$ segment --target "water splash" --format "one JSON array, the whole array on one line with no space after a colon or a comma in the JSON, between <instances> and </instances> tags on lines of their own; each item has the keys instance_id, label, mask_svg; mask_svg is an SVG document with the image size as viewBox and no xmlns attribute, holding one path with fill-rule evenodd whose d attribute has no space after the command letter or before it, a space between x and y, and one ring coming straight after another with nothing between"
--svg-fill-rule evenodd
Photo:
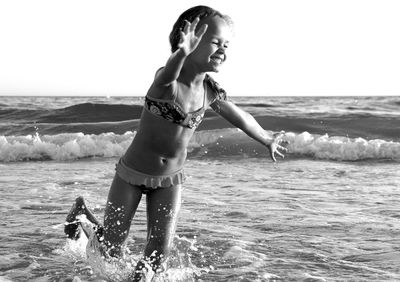
<instances>
[{"instance_id":1,"label":"water splash","mask_svg":"<svg viewBox=\"0 0 400 282\"><path fill-rule=\"evenodd\" d=\"M78 240L72 240L68 239L64 248L64 252L70 257L75 260L85 261L90 268L90 274L97 279L103 279L109 281L126 281L134 271L137 263L141 258L143 254L133 254L127 246L123 250L123 255L119 258L105 258L101 245L97 239L95 232L92 232L92 225L83 214L79 219L84 226L85 231L90 233L88 238L82 234ZM172 249L170 255L163 265L163 270L157 274L148 269L145 273L144 280L160 282L169 281L195 281L196 277L200 277L203 274L209 272L212 268L200 268L195 266L192 262L192 254L198 251L195 239L191 240L184 237L175 236Z\"/></svg>"}]
</instances>

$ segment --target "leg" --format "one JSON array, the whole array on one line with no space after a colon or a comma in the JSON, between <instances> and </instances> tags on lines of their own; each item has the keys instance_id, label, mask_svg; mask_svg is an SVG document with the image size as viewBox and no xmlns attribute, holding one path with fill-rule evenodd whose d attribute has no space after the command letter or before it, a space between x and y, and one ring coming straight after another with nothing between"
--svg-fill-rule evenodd
<instances>
[{"instance_id":1,"label":"leg","mask_svg":"<svg viewBox=\"0 0 400 282\"><path fill-rule=\"evenodd\" d=\"M176 225L181 203L181 185L177 185L169 188L158 189L153 191L148 194L147 199L148 228L147 241L144 256L150 258L156 250L157 261L155 266L158 266L161 258L168 255L175 233Z\"/></svg>"},{"instance_id":2,"label":"leg","mask_svg":"<svg viewBox=\"0 0 400 282\"><path fill-rule=\"evenodd\" d=\"M181 203L181 185L177 185L169 188L161 188L151 191L147 195L147 205L148 227L147 244L144 253L144 261L142 261L137 264L134 276L133 281L140 281L142 274L142 270L145 266L145 262L150 263L151 266L154 272L159 268L163 260L168 254L174 237L177 218Z\"/></svg>"},{"instance_id":3,"label":"leg","mask_svg":"<svg viewBox=\"0 0 400 282\"><path fill-rule=\"evenodd\" d=\"M116 174L110 189L106 205L104 220L104 241L111 256L117 256L121 255L121 248L129 233L132 219L140 202L142 195L142 191L140 187L128 183L123 180Z\"/></svg>"}]
</instances>

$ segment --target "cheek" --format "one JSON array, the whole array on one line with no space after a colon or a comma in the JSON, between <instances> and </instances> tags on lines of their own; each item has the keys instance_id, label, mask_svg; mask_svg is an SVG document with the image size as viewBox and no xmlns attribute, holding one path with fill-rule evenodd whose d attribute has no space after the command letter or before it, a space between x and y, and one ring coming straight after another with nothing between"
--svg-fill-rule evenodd
<instances>
[{"instance_id":1,"label":"cheek","mask_svg":"<svg viewBox=\"0 0 400 282\"><path fill-rule=\"evenodd\" d=\"M203 58L207 58L211 56L215 51L211 48L209 47L205 47L199 50L199 55Z\"/></svg>"},{"instance_id":2,"label":"cheek","mask_svg":"<svg viewBox=\"0 0 400 282\"><path fill-rule=\"evenodd\" d=\"M204 44L200 43L197 47L191 54L190 56L194 58L196 58L202 60L209 58L212 55L218 50L218 48L214 48L209 44Z\"/></svg>"},{"instance_id":3,"label":"cheek","mask_svg":"<svg viewBox=\"0 0 400 282\"><path fill-rule=\"evenodd\" d=\"M207 42L202 42L204 41L200 42L200 44L199 44L197 49L200 49L202 53L213 53L218 49L216 45L211 44Z\"/></svg>"}]
</instances>

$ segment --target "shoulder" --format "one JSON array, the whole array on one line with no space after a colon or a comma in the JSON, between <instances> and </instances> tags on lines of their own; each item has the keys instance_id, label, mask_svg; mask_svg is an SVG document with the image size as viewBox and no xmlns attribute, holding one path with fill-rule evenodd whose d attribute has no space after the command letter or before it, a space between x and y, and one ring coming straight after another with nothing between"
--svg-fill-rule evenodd
<instances>
[{"instance_id":1,"label":"shoulder","mask_svg":"<svg viewBox=\"0 0 400 282\"><path fill-rule=\"evenodd\" d=\"M214 100L225 100L227 99L227 95L225 90L220 86L218 82L215 81L212 77L207 74L205 79L209 90L211 90L212 94L212 95L214 98Z\"/></svg>"},{"instance_id":2,"label":"shoulder","mask_svg":"<svg viewBox=\"0 0 400 282\"><path fill-rule=\"evenodd\" d=\"M211 108L215 110L215 111L219 111L219 102L226 101L227 101L227 94L225 90L210 76L207 74L205 79L206 81L207 88L210 93L208 95L210 103Z\"/></svg>"},{"instance_id":3,"label":"shoulder","mask_svg":"<svg viewBox=\"0 0 400 282\"><path fill-rule=\"evenodd\" d=\"M155 74L154 79L155 80L159 77L160 73L162 73L165 67L163 67L165 66L161 67L158 69L157 70Z\"/></svg>"}]
</instances>

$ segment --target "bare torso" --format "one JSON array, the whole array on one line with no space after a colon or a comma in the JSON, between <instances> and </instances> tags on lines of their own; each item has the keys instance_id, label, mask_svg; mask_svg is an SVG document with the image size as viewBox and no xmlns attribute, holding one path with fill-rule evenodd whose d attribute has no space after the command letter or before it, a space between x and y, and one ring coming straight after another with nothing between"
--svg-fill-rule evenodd
<instances>
[{"instance_id":1,"label":"bare torso","mask_svg":"<svg viewBox=\"0 0 400 282\"><path fill-rule=\"evenodd\" d=\"M124 157L125 163L130 167L140 172L152 175L163 175L173 173L181 169L183 166L187 156L187 147L195 129L184 127L173 123L150 113L146 110L143 110L140 124L135 137ZM195 91L189 87L176 83L177 90L185 99L180 98L180 103L184 110L188 112L200 108L203 104L208 105L208 98L204 98L204 89ZM165 96L171 96L171 94L160 93L159 89L152 86L147 95L158 98L165 98Z\"/></svg>"}]
</instances>

